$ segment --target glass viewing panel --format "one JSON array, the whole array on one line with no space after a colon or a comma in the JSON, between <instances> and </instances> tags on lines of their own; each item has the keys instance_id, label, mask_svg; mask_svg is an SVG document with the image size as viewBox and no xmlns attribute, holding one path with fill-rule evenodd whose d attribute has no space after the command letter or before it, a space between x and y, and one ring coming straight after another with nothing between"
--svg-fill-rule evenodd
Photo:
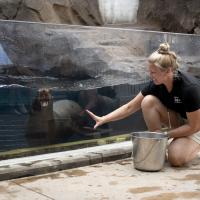
<instances>
[{"instance_id":1,"label":"glass viewing panel","mask_svg":"<svg viewBox=\"0 0 200 200\"><path fill-rule=\"evenodd\" d=\"M146 58L150 53L156 49L161 42L168 41L172 47L182 58L181 63L184 69L192 71L196 70L194 63L199 67L200 40L198 36L190 35L132 30L128 30L74 26L4 21L0 21L0 134L0 152L25 148L39 147L58 144L66 144L77 141L88 141L94 139L100 139L146 129L141 112L138 112L131 116L123 120L106 124L94 130L94 122L85 111L87 108L96 114L102 116L114 110L134 97L145 85L149 81Z\"/></svg>"}]
</instances>

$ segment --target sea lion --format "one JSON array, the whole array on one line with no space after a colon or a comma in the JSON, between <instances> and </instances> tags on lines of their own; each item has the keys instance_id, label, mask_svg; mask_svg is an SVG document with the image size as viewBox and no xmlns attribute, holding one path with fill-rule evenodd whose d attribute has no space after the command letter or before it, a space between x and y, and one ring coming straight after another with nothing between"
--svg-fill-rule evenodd
<instances>
[{"instance_id":1,"label":"sea lion","mask_svg":"<svg viewBox=\"0 0 200 200\"><path fill-rule=\"evenodd\" d=\"M48 142L52 143L56 142L57 139L62 136L67 137L71 136L74 133L79 131L81 125L79 113L81 113L82 109L79 104L74 101L66 99L53 102L53 97L49 89L42 88L38 90L38 92L32 104L32 106L28 121L27 132L27 137L32 138L46 138Z\"/></svg>"}]
</instances>

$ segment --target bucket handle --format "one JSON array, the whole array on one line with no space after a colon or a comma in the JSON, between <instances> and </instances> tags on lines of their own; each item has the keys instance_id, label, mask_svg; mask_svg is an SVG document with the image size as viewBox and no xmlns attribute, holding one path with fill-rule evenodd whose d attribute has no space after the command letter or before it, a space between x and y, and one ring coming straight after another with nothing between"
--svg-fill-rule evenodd
<instances>
[{"instance_id":1,"label":"bucket handle","mask_svg":"<svg viewBox=\"0 0 200 200\"><path fill-rule=\"evenodd\" d=\"M134 159L134 154L135 154L137 148L137 146L135 147L131 148L134 149L132 150L132 156L135 163L139 163L145 160L149 156L152 150L152 151L156 144L156 142L158 142L158 141L155 142L155 144L152 145L152 146L146 155L143 159L141 159L140 161L135 161L135 159ZM161 142L161 140L159 140L159 144ZM135 151L135 152L134 151Z\"/></svg>"}]
</instances>

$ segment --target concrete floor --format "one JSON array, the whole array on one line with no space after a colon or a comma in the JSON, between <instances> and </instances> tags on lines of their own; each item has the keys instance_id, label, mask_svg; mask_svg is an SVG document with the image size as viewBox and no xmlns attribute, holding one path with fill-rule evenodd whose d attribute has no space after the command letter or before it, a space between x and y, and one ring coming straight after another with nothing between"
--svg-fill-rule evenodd
<instances>
[{"instance_id":1,"label":"concrete floor","mask_svg":"<svg viewBox=\"0 0 200 200\"><path fill-rule=\"evenodd\" d=\"M56 200L119 200L127 199L142 200L200 200L200 156L189 165L181 168L171 168L167 162L160 172L144 172L134 169L133 162L131 158L114 161L87 166L41 175L5 181L0 181L0 200L47 200L51 199Z\"/></svg>"}]
</instances>

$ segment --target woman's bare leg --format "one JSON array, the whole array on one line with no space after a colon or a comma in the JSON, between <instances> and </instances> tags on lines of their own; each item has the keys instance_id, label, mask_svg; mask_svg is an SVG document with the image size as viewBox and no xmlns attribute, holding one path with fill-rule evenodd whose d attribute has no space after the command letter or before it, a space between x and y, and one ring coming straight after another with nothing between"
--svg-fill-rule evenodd
<instances>
[{"instance_id":1,"label":"woman's bare leg","mask_svg":"<svg viewBox=\"0 0 200 200\"><path fill-rule=\"evenodd\" d=\"M142 110L144 119L149 131L160 131L162 127L162 125L165 125L169 127L169 122L171 123L171 127L173 127L174 128L179 126L180 124L178 116L179 115L175 112L170 110L169 112L170 118L170 122L169 120L168 111L166 107L161 103L159 99L152 95L148 95L144 97L144 98L141 105Z\"/></svg>"},{"instance_id":2,"label":"woman's bare leg","mask_svg":"<svg viewBox=\"0 0 200 200\"><path fill-rule=\"evenodd\" d=\"M178 138L173 140L170 144L168 148L168 160L172 166L174 166L178 167L182 166L195 158L200 150L200 145L196 142L192 140L193 139L186 137L182 137L184 138Z\"/></svg>"}]
</instances>

